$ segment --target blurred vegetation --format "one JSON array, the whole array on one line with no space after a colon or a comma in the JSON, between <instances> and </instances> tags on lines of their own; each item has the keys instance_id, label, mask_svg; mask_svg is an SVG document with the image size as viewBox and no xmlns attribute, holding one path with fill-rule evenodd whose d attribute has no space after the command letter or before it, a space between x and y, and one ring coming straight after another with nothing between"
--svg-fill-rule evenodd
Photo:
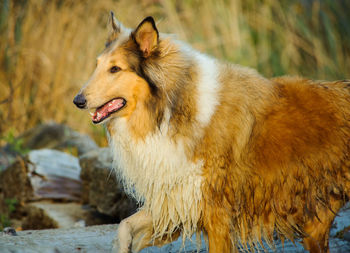
<instances>
[{"instance_id":1,"label":"blurred vegetation","mask_svg":"<svg viewBox=\"0 0 350 253\"><path fill-rule=\"evenodd\" d=\"M2 213L0 213L0 230L1 232L4 228L9 227L13 224L12 223L10 219L10 215L16 210L17 200L13 198L11 199L8 198L4 200L6 207L6 212Z\"/></svg>"},{"instance_id":2,"label":"blurred vegetation","mask_svg":"<svg viewBox=\"0 0 350 253\"><path fill-rule=\"evenodd\" d=\"M198 49L221 59L256 68L267 77L288 74L320 79L342 79L350 77L350 0L210 0L186 0L182 1L168 0L114 0L85 1L63 0L0 0L0 137L8 135L9 129L15 129L15 134L44 121L51 119L92 135L101 144L105 144L102 127L93 126L87 114L74 108L72 101L74 96L92 72L95 65L95 58L103 48L107 32L107 23L109 10L114 10L118 19L127 26L134 27L147 15L153 15L158 22L159 31L177 34L179 38L188 42Z\"/></svg>"},{"instance_id":3,"label":"blurred vegetation","mask_svg":"<svg viewBox=\"0 0 350 253\"><path fill-rule=\"evenodd\" d=\"M25 141L21 138L17 137L14 135L14 131L13 129L9 129L4 137L1 137L1 138L4 142L8 144L8 150L16 154L23 155L27 154L30 150L27 148L23 147L23 142Z\"/></svg>"}]
</instances>

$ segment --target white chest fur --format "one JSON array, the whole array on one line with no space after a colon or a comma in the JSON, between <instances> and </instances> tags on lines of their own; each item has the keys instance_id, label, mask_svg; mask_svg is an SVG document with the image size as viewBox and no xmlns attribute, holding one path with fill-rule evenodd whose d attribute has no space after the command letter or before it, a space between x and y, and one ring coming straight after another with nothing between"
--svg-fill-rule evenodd
<instances>
[{"instance_id":1,"label":"white chest fur","mask_svg":"<svg viewBox=\"0 0 350 253\"><path fill-rule=\"evenodd\" d=\"M135 140L129 133L127 123L125 119L119 119L112 127L113 134L111 133L110 143L114 153L114 161L118 177L123 181L126 191L139 201L144 203L143 207L152 215L157 235L160 236L170 229L174 229L181 224L185 234L189 235L193 233L200 216L201 187L202 179L201 172L202 162L194 163L188 160L181 141L175 143L168 137L166 124L162 126L160 131L146 137L145 140Z\"/></svg>"}]
</instances>

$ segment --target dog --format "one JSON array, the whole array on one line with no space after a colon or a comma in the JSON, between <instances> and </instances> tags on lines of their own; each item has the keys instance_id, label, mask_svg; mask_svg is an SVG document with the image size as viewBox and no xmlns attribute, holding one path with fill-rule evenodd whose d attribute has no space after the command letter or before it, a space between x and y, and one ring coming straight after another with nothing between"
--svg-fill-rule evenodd
<instances>
[{"instance_id":1,"label":"dog","mask_svg":"<svg viewBox=\"0 0 350 253\"><path fill-rule=\"evenodd\" d=\"M91 110L93 124L103 123L108 131L108 139L114 154L114 163L118 177L122 180L126 192L142 204L138 212L122 221L119 226L117 236L113 243L113 252L137 252L146 247L154 245L161 246L180 237L187 238L202 231L207 238L209 253L237 252L240 247L247 249L259 245L263 240L273 248L275 238L295 240L300 239L306 249L312 252L329 252L329 231L336 212L347 202L350 191L350 159L349 155L350 125L350 81L323 82L288 76L267 79L253 69L220 61L199 52L170 35L160 34L152 17L147 17L133 30L124 27L111 13L111 30L104 50L97 58L97 66L91 77L73 100L78 108Z\"/></svg>"}]
</instances>

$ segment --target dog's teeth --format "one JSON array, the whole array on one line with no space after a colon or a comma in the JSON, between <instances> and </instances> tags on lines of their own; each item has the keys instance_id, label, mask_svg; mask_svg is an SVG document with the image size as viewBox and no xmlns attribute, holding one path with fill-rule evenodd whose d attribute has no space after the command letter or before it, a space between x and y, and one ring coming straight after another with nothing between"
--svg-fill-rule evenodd
<instances>
[{"instance_id":1,"label":"dog's teeth","mask_svg":"<svg viewBox=\"0 0 350 253\"><path fill-rule=\"evenodd\" d=\"M112 103L109 103L109 106L112 106Z\"/></svg>"},{"instance_id":2,"label":"dog's teeth","mask_svg":"<svg viewBox=\"0 0 350 253\"><path fill-rule=\"evenodd\" d=\"M94 114L93 112L89 112L89 113L92 117Z\"/></svg>"}]
</instances>

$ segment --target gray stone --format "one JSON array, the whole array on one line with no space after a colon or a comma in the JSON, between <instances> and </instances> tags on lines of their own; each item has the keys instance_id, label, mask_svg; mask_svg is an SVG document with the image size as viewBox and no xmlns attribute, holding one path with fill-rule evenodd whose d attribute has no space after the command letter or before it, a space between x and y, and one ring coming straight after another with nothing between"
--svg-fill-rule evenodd
<instances>
[{"instance_id":1,"label":"gray stone","mask_svg":"<svg viewBox=\"0 0 350 253\"><path fill-rule=\"evenodd\" d=\"M58 252L62 253L79 252L110 252L112 239L115 235L117 226L113 225L106 225L104 226L94 226L83 228L59 229L18 231L16 236L17 240L12 240L9 238L15 236L0 236L1 253L51 253Z\"/></svg>"},{"instance_id":2,"label":"gray stone","mask_svg":"<svg viewBox=\"0 0 350 253\"><path fill-rule=\"evenodd\" d=\"M28 204L30 205L25 205L23 208L23 213L26 214L22 217L17 225L21 227L24 230L33 229L37 230L41 229L58 228L60 227L59 223L60 222L55 220L55 217L51 217L45 210L39 207L34 206L36 205Z\"/></svg>"},{"instance_id":3,"label":"gray stone","mask_svg":"<svg viewBox=\"0 0 350 253\"><path fill-rule=\"evenodd\" d=\"M82 191L80 176L80 168L78 160L76 157L60 151L48 149L42 149L40 150L34 150L28 153L28 158L30 162L28 166L29 179L34 191L34 197L30 200L47 199L61 199L73 201L79 201L81 197L81 189Z\"/></svg>"},{"instance_id":4,"label":"gray stone","mask_svg":"<svg viewBox=\"0 0 350 253\"><path fill-rule=\"evenodd\" d=\"M350 202L348 202L345 206L341 208L334 220L330 233L331 234L329 235L334 237L338 235L343 233L344 229L347 229L350 225Z\"/></svg>"},{"instance_id":5,"label":"gray stone","mask_svg":"<svg viewBox=\"0 0 350 253\"><path fill-rule=\"evenodd\" d=\"M344 232L343 235L343 239L349 242L350 242L350 231L348 230Z\"/></svg>"},{"instance_id":6,"label":"gray stone","mask_svg":"<svg viewBox=\"0 0 350 253\"><path fill-rule=\"evenodd\" d=\"M22 227L24 229L36 229L59 228L84 227L88 215L88 211L84 209L80 203L72 202L56 202L48 200L38 201L29 203L26 208L27 214L23 222Z\"/></svg>"},{"instance_id":7,"label":"gray stone","mask_svg":"<svg viewBox=\"0 0 350 253\"><path fill-rule=\"evenodd\" d=\"M116 235L117 225L104 225L100 226L94 226L82 228L58 229L30 231L21 231L17 232L17 236L0 236L1 253L49 253L58 252L62 253L95 252L103 253L111 252L112 241ZM191 240L187 240L183 246L181 239L166 245L160 248L156 247L145 248L141 253L197 253L196 240L194 236ZM265 252L305 253L307 253L297 241L294 245L291 241L286 241L283 246L280 242L276 242L276 246L275 250L271 250L267 249ZM330 253L343 253L350 252L350 243L336 238L331 238L330 243ZM205 244L203 238L200 239L202 243L199 252L202 253L208 252Z\"/></svg>"},{"instance_id":8,"label":"gray stone","mask_svg":"<svg viewBox=\"0 0 350 253\"><path fill-rule=\"evenodd\" d=\"M30 199L32 199L34 195L32 185L28 177L28 159L20 157L18 157L13 164L8 167L4 170L0 172L0 213L8 213L8 207L6 203L5 203L7 199L16 199L18 205L21 205Z\"/></svg>"},{"instance_id":9,"label":"gray stone","mask_svg":"<svg viewBox=\"0 0 350 253\"><path fill-rule=\"evenodd\" d=\"M5 227L3 230L2 235L17 236L16 230L14 228L10 227Z\"/></svg>"},{"instance_id":10,"label":"gray stone","mask_svg":"<svg viewBox=\"0 0 350 253\"><path fill-rule=\"evenodd\" d=\"M56 122L48 122L50 123L43 124L33 128L27 131L18 137L23 140L23 148L30 149L40 149L44 148L55 149L62 149L70 147L77 149L78 155L81 155L94 149L98 148L97 144L88 136L77 132L65 125L54 123Z\"/></svg>"},{"instance_id":11,"label":"gray stone","mask_svg":"<svg viewBox=\"0 0 350 253\"><path fill-rule=\"evenodd\" d=\"M71 155L56 150L44 149L31 151L26 157L18 157L12 165L0 173L0 198L14 198L21 203L29 201L44 199L75 200L80 200L81 196L80 166L77 158Z\"/></svg>"},{"instance_id":12,"label":"gray stone","mask_svg":"<svg viewBox=\"0 0 350 253\"><path fill-rule=\"evenodd\" d=\"M136 203L125 194L122 186L115 176L112 166L112 156L108 148L99 148L81 156L79 161L81 168L81 177L83 184L83 201L96 208L98 212L108 215L120 220L134 213L137 207Z\"/></svg>"},{"instance_id":13,"label":"gray stone","mask_svg":"<svg viewBox=\"0 0 350 253\"><path fill-rule=\"evenodd\" d=\"M18 157L15 162L4 170L0 172L0 212L8 217L15 218L19 221L18 225L28 229L56 228L62 226L62 219L57 219L58 216L53 214L48 207L36 203L42 200L75 201L80 202L81 198L81 191L80 168L77 157L56 150L44 149L30 151L26 157ZM14 206L10 207L6 202L15 200ZM69 213L67 209L64 214L60 215L69 217Z\"/></svg>"},{"instance_id":14,"label":"gray stone","mask_svg":"<svg viewBox=\"0 0 350 253\"><path fill-rule=\"evenodd\" d=\"M2 147L4 148L0 148L0 172L8 167L15 162L17 154L9 149L9 147Z\"/></svg>"}]
</instances>

